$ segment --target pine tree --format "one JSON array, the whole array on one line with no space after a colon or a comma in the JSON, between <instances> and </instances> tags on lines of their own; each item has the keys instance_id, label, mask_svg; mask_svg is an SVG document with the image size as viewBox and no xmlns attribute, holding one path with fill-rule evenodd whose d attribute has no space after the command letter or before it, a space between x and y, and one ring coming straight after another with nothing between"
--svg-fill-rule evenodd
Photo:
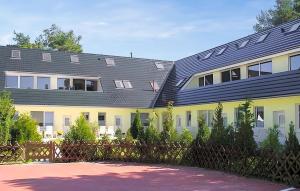
<instances>
[{"instance_id":1,"label":"pine tree","mask_svg":"<svg viewBox=\"0 0 300 191\"><path fill-rule=\"evenodd\" d=\"M131 128L130 129L131 134L134 139L141 138L141 137L143 134L144 133L143 126L141 119L140 113L139 110L136 110L136 112L134 120Z\"/></svg>"},{"instance_id":2,"label":"pine tree","mask_svg":"<svg viewBox=\"0 0 300 191\"><path fill-rule=\"evenodd\" d=\"M287 152L293 152L295 153L300 151L300 147L299 142L296 135L294 127L295 127L294 123L291 121L289 125L289 129L288 138L285 143L286 148L285 148Z\"/></svg>"},{"instance_id":3,"label":"pine tree","mask_svg":"<svg viewBox=\"0 0 300 191\"><path fill-rule=\"evenodd\" d=\"M223 121L224 121L223 118L222 114L223 112L223 107L221 103L219 103L215 110L212 126L212 129L210 139L210 143L215 144L224 144L225 142L225 138L226 134L225 133L225 129Z\"/></svg>"},{"instance_id":4,"label":"pine tree","mask_svg":"<svg viewBox=\"0 0 300 191\"><path fill-rule=\"evenodd\" d=\"M210 136L210 129L206 126L205 119L204 121L203 117L199 117L198 122L198 130L197 135L195 140L197 144L198 143L202 144L207 142Z\"/></svg>"},{"instance_id":5,"label":"pine tree","mask_svg":"<svg viewBox=\"0 0 300 191\"><path fill-rule=\"evenodd\" d=\"M168 142L172 141L176 141L177 139L177 132L174 127L173 114L173 102L169 101L168 104L166 114L166 118L163 122L163 131L161 133L161 140Z\"/></svg>"}]
</instances>

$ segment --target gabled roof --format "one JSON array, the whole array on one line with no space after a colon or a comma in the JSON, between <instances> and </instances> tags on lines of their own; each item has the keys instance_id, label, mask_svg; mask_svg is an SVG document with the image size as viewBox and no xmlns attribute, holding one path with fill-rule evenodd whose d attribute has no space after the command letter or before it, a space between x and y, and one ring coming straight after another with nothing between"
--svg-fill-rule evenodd
<instances>
[{"instance_id":1,"label":"gabled roof","mask_svg":"<svg viewBox=\"0 0 300 191\"><path fill-rule=\"evenodd\" d=\"M70 63L70 55L74 55L73 53L58 51L45 51L38 49L20 49L15 47L9 46L4 47L0 45L0 71L17 71L50 74L57 74L77 76L86 76L101 77L103 92L89 92L71 91L53 90L49 91L35 90L12 89L12 96L17 104L33 104L37 105L42 104L59 105L92 106L127 107L135 107L144 108L151 107L153 100L155 100L157 93L152 90L150 82L154 80L160 85L164 82L173 65L173 62L167 61L150 59L126 57L107 55L82 53L78 54L79 63ZM128 89L116 89L114 80L129 80L134 88ZM11 59L11 50L21 50L21 60ZM52 62L46 62L42 61L42 52L51 52ZM106 58L110 58L114 60L115 66L107 66ZM0 81L0 87L4 88L4 74L1 72ZM155 63L161 62L164 66L164 70L158 70Z\"/></svg>"}]
</instances>

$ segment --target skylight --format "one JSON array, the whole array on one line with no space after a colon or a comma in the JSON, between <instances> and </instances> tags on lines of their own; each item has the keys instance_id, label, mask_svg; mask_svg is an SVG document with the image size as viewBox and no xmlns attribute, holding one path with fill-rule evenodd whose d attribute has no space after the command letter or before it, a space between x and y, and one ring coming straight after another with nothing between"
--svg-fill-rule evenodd
<instances>
[{"instance_id":1,"label":"skylight","mask_svg":"<svg viewBox=\"0 0 300 191\"><path fill-rule=\"evenodd\" d=\"M160 70L164 70L164 65L160 62L155 62L156 68Z\"/></svg>"},{"instance_id":2,"label":"skylight","mask_svg":"<svg viewBox=\"0 0 300 191\"><path fill-rule=\"evenodd\" d=\"M244 47L248 44L249 40L250 39L243 41L239 46L239 48L243 48Z\"/></svg>"},{"instance_id":3,"label":"skylight","mask_svg":"<svg viewBox=\"0 0 300 191\"><path fill-rule=\"evenodd\" d=\"M114 80L114 81L116 88L124 88L124 86L122 80Z\"/></svg>"},{"instance_id":4,"label":"skylight","mask_svg":"<svg viewBox=\"0 0 300 191\"><path fill-rule=\"evenodd\" d=\"M211 53L206 54L206 56L202 59L208 59L213 53L213 51L209 52Z\"/></svg>"},{"instance_id":5,"label":"skylight","mask_svg":"<svg viewBox=\"0 0 300 191\"><path fill-rule=\"evenodd\" d=\"M115 66L115 62L113 58L105 58L105 59L107 66Z\"/></svg>"},{"instance_id":6,"label":"skylight","mask_svg":"<svg viewBox=\"0 0 300 191\"><path fill-rule=\"evenodd\" d=\"M79 59L78 55L70 55L70 59L72 63L79 63Z\"/></svg>"},{"instance_id":7,"label":"skylight","mask_svg":"<svg viewBox=\"0 0 300 191\"><path fill-rule=\"evenodd\" d=\"M297 30L299 28L300 24L300 22L295 24L290 28L291 29L287 32L292 32Z\"/></svg>"},{"instance_id":8,"label":"skylight","mask_svg":"<svg viewBox=\"0 0 300 191\"><path fill-rule=\"evenodd\" d=\"M176 87L180 86L185 79L181 79L177 82Z\"/></svg>"},{"instance_id":9,"label":"skylight","mask_svg":"<svg viewBox=\"0 0 300 191\"><path fill-rule=\"evenodd\" d=\"M269 34L270 33L266 33L266 34L261 35L256 42L257 43L263 42Z\"/></svg>"},{"instance_id":10,"label":"skylight","mask_svg":"<svg viewBox=\"0 0 300 191\"><path fill-rule=\"evenodd\" d=\"M123 80L123 84L126 89L128 89L132 88L132 85L130 81L128 80Z\"/></svg>"},{"instance_id":11,"label":"skylight","mask_svg":"<svg viewBox=\"0 0 300 191\"><path fill-rule=\"evenodd\" d=\"M153 90L154 91L158 91L159 90L159 86L157 82L155 81L150 81L150 84Z\"/></svg>"},{"instance_id":12,"label":"skylight","mask_svg":"<svg viewBox=\"0 0 300 191\"><path fill-rule=\"evenodd\" d=\"M51 62L51 54L49 53L42 53L42 60L47 62Z\"/></svg>"},{"instance_id":13,"label":"skylight","mask_svg":"<svg viewBox=\"0 0 300 191\"><path fill-rule=\"evenodd\" d=\"M11 58L16 59L20 59L21 58L21 54L20 50L12 50L11 54Z\"/></svg>"},{"instance_id":14,"label":"skylight","mask_svg":"<svg viewBox=\"0 0 300 191\"><path fill-rule=\"evenodd\" d=\"M227 46L223 47L222 50L221 48L217 54L218 55L220 55L224 53L227 48Z\"/></svg>"}]
</instances>

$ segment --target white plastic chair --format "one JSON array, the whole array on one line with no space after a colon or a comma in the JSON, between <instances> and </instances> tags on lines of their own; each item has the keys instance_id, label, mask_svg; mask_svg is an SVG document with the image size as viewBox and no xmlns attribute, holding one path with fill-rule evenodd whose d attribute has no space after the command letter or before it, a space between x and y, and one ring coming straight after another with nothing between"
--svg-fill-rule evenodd
<instances>
[{"instance_id":1,"label":"white plastic chair","mask_svg":"<svg viewBox=\"0 0 300 191\"><path fill-rule=\"evenodd\" d=\"M109 126L107 130L107 134L111 136L114 136L115 132L114 130L114 126Z\"/></svg>"}]
</instances>

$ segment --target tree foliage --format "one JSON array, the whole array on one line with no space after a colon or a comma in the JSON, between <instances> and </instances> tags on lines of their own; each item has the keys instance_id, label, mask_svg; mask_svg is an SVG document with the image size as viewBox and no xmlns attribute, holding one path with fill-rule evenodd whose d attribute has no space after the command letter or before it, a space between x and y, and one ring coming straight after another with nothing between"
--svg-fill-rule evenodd
<instances>
[{"instance_id":1,"label":"tree foliage","mask_svg":"<svg viewBox=\"0 0 300 191\"><path fill-rule=\"evenodd\" d=\"M92 125L87 121L83 115L82 115L78 118L77 118L74 125L72 125L69 131L65 136L65 140L71 142L91 141L93 141L97 138L96 137L94 133Z\"/></svg>"},{"instance_id":2,"label":"tree foliage","mask_svg":"<svg viewBox=\"0 0 300 191\"><path fill-rule=\"evenodd\" d=\"M14 105L13 106L13 101L10 96L10 93L3 91L1 92L0 93L0 144L6 144L10 137L10 129L12 126L14 121L13 119L16 111Z\"/></svg>"},{"instance_id":3,"label":"tree foliage","mask_svg":"<svg viewBox=\"0 0 300 191\"><path fill-rule=\"evenodd\" d=\"M157 128L155 127L155 123L157 116L157 115L154 111L152 115L149 119L149 127L146 129L145 134L144 140L146 143L150 143L151 144L159 142L160 138L159 136L159 132Z\"/></svg>"},{"instance_id":4,"label":"tree foliage","mask_svg":"<svg viewBox=\"0 0 300 191\"><path fill-rule=\"evenodd\" d=\"M266 11L261 11L261 12L257 17L257 22L253 27L255 31L259 32L272 27L277 26L285 22L299 18L300 18L300 0L276 0L276 4L273 9L270 9Z\"/></svg>"},{"instance_id":5,"label":"tree foliage","mask_svg":"<svg viewBox=\"0 0 300 191\"><path fill-rule=\"evenodd\" d=\"M35 40L34 42L31 42L31 39L29 35L25 35L24 33L19 33L14 31L14 36L13 40L17 43L14 45L16 45L22 48L37 48L55 50L66 51L78 53L82 52L82 47L80 43L80 41L82 37L80 35L78 36L74 34L73 30L68 31L66 32L61 30L57 25L53 24L50 28L45 29Z\"/></svg>"},{"instance_id":6,"label":"tree foliage","mask_svg":"<svg viewBox=\"0 0 300 191\"><path fill-rule=\"evenodd\" d=\"M192 133L188 130L190 129L184 128L182 131L182 132L179 137L179 141L183 143L188 144L192 143L193 139Z\"/></svg>"},{"instance_id":7,"label":"tree foliage","mask_svg":"<svg viewBox=\"0 0 300 191\"><path fill-rule=\"evenodd\" d=\"M287 152L299 152L300 148L299 142L296 135L295 130L295 126L293 122L290 122L289 126L289 130L288 137L286 140L285 144L286 148L285 148Z\"/></svg>"},{"instance_id":8,"label":"tree foliage","mask_svg":"<svg viewBox=\"0 0 300 191\"><path fill-rule=\"evenodd\" d=\"M279 152L282 148L282 146L279 141L279 133L280 133L277 125L276 124L273 128L269 128L268 130L268 134L265 140L263 140L262 144L261 142L261 147L265 149L272 149L274 151Z\"/></svg>"},{"instance_id":9,"label":"tree foliage","mask_svg":"<svg viewBox=\"0 0 300 191\"><path fill-rule=\"evenodd\" d=\"M123 136L122 134L122 130L119 128L117 128L115 132L115 137L119 140L121 140Z\"/></svg>"},{"instance_id":10,"label":"tree foliage","mask_svg":"<svg viewBox=\"0 0 300 191\"><path fill-rule=\"evenodd\" d=\"M198 119L198 130L197 135L195 141L198 143L206 143L208 140L210 136L210 130L207 126L205 122L205 121L201 115Z\"/></svg>"},{"instance_id":11,"label":"tree foliage","mask_svg":"<svg viewBox=\"0 0 300 191\"><path fill-rule=\"evenodd\" d=\"M210 138L210 142L214 144L223 144L225 143L226 135L227 137L225 130L223 116L222 117L223 109L223 105L220 103L219 103L215 110L212 126L212 128Z\"/></svg>"},{"instance_id":12,"label":"tree foliage","mask_svg":"<svg viewBox=\"0 0 300 191\"><path fill-rule=\"evenodd\" d=\"M136 110L136 112L134 120L132 125L130 129L130 132L133 138L136 139L142 139L144 135L144 128L142 123L140 114L139 110Z\"/></svg>"},{"instance_id":13,"label":"tree foliage","mask_svg":"<svg viewBox=\"0 0 300 191\"><path fill-rule=\"evenodd\" d=\"M243 148L248 149L254 150L256 147L256 143L253 136L254 134L253 130L254 124L254 116L252 112L251 111L251 102L250 100L246 100L245 103L241 104L238 109L239 111L237 127L236 140L236 144Z\"/></svg>"},{"instance_id":14,"label":"tree foliage","mask_svg":"<svg viewBox=\"0 0 300 191\"><path fill-rule=\"evenodd\" d=\"M175 128L174 128L173 111L173 102L169 101L167 107L167 111L165 113L165 118L163 122L163 129L161 133L161 140L166 141L164 142L169 142L176 141L178 137L177 136L177 132Z\"/></svg>"},{"instance_id":15,"label":"tree foliage","mask_svg":"<svg viewBox=\"0 0 300 191\"><path fill-rule=\"evenodd\" d=\"M11 133L11 138L13 142L16 141L21 144L25 143L27 141L36 141L40 142L42 140L42 136L38 133L37 128L37 123L35 120L31 118L31 116L25 113L20 115L14 124L13 129L12 127L10 131Z\"/></svg>"}]
</instances>

